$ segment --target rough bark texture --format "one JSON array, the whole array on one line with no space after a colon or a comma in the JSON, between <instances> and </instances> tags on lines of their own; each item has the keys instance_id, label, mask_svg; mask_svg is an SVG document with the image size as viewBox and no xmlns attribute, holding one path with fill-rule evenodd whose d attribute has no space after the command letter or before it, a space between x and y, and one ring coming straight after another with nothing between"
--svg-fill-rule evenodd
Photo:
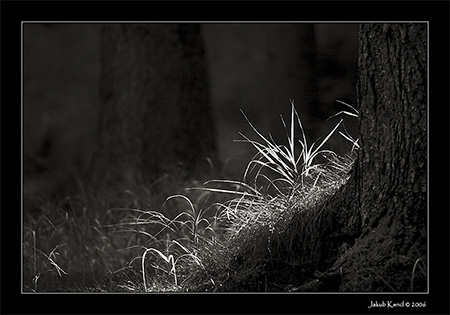
<instances>
[{"instance_id":1,"label":"rough bark texture","mask_svg":"<svg viewBox=\"0 0 450 315\"><path fill-rule=\"evenodd\" d=\"M171 171L175 166L190 170L200 162L213 155L215 150L215 135L209 100L203 42L199 24L115 24L104 26L102 30L101 55L101 95L98 148L94 158L92 171L95 178L105 182L131 180L135 177L153 178L165 171Z\"/></svg>"},{"instance_id":2,"label":"rough bark texture","mask_svg":"<svg viewBox=\"0 0 450 315\"><path fill-rule=\"evenodd\" d=\"M353 175L349 182L328 204L330 209L335 205L339 205L334 211L335 228L328 241L331 250L328 255L339 257L330 270L339 270L341 274L340 291L426 291L427 247L427 81L427 24L362 24L359 31L360 48L358 93L359 97L360 140L361 146ZM337 246L345 249L341 254L336 251Z\"/></svg>"}]
</instances>

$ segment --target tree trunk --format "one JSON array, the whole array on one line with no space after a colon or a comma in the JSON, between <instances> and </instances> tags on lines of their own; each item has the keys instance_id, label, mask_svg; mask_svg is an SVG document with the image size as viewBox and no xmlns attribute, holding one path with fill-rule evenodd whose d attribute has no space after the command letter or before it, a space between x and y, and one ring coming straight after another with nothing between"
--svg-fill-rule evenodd
<instances>
[{"instance_id":1,"label":"tree trunk","mask_svg":"<svg viewBox=\"0 0 450 315\"><path fill-rule=\"evenodd\" d=\"M361 146L351 179L328 203L336 223L326 242L331 250L328 254L337 258L329 270L339 271L341 278L339 290L346 291L426 291L427 249L427 44L427 24L361 24L359 31L359 81L357 87L359 101L360 139ZM340 246L344 250L341 256L336 249Z\"/></svg>"},{"instance_id":2,"label":"tree trunk","mask_svg":"<svg viewBox=\"0 0 450 315\"><path fill-rule=\"evenodd\" d=\"M93 179L108 183L117 182L126 182L137 178L152 179L164 172L170 172L181 166L184 170L191 171L208 158L212 158L215 151L215 135L209 99L203 43L199 24L113 24L103 26L101 37L101 101L99 114L98 149L94 156L91 170Z\"/></svg>"}]
</instances>

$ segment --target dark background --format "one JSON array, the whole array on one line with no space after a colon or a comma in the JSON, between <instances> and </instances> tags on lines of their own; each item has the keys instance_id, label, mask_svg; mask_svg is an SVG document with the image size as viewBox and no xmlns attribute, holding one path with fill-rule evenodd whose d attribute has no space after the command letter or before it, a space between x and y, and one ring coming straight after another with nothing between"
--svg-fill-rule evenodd
<instances>
[{"instance_id":1,"label":"dark background","mask_svg":"<svg viewBox=\"0 0 450 315\"><path fill-rule=\"evenodd\" d=\"M232 178L240 179L248 162L255 152L249 144L237 143L232 140L242 139L238 132L242 132L252 139L258 140L240 112L241 108L256 127L266 136L271 132L278 143L285 141L285 133L279 114L289 121L290 105L289 99L294 99L310 144L320 136L324 137L337 121L326 122L327 118L346 107L335 102L340 99L356 107L355 87L357 76L357 24L348 23L322 24L299 24L309 34L307 43L299 42L300 38L289 24L221 23L202 23L202 33L205 44L210 97L216 129L216 141L222 165L216 167ZM73 181L75 176L81 177L88 166L95 148L99 105L100 49L100 24L46 23L23 23L23 120L24 192L26 196L45 196L62 189ZM350 148L337 134L330 143L332 149L342 154ZM357 137L356 119L346 119L346 126L353 136Z\"/></svg>"},{"instance_id":2,"label":"dark background","mask_svg":"<svg viewBox=\"0 0 450 315\"><path fill-rule=\"evenodd\" d=\"M431 157L429 182L430 208L436 210L430 212L430 294L340 294L276 295L236 294L220 295L207 295L208 303L219 305L215 313L312 313L359 314L369 313L367 307L371 300L404 299L411 301L427 301L427 309L403 310L410 313L433 314L448 314L448 255L442 255L442 248L448 251L448 181L442 181L442 174L448 174L448 27L448 1L416 1L368 2L364 1L289 3L258 3L258 15L253 3L198 5L181 6L180 10L169 10L174 4L170 2L163 8L135 5L118 3L114 5L108 4L108 11L102 2L94 3L16 2L2 1L1 15L2 103L2 160L1 241L2 254L1 269L1 313L19 313L50 314L73 313L204 313L212 311L207 307L203 307L206 295L175 295L171 294L151 295L75 295L69 294L57 296L50 294L21 295L21 275L21 236L21 211L13 211L20 208L22 197L20 191L22 184L20 173L21 163L21 108L20 103L21 21L58 20L184 20L187 7L192 11L192 20L201 20L204 10L213 14L207 19L216 20L254 20L363 21L430 21L430 79L429 152ZM386 309L380 309L379 313L392 313ZM70 305L62 308L58 305Z\"/></svg>"}]
</instances>

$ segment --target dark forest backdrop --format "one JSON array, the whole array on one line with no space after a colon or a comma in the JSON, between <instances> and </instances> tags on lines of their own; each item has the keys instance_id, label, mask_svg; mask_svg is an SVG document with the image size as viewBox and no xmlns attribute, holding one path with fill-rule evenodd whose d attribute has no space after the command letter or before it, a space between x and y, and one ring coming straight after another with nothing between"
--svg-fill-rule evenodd
<instances>
[{"instance_id":1,"label":"dark forest backdrop","mask_svg":"<svg viewBox=\"0 0 450 315\"><path fill-rule=\"evenodd\" d=\"M24 149L25 193L30 194L44 194L64 187L72 181L71 175L85 173L96 148L95 136L99 118L99 98L100 54L99 25L57 25L53 24L45 25L26 24L24 28L24 98ZM366 44L357 49L357 25L334 25L314 25L315 56L310 59L311 63L315 64L317 88L317 102L320 106L313 107L304 100L297 100L297 106L304 121L308 121L307 133L311 139L322 133L313 129L320 126L321 120L314 121L314 115L308 114L309 110L326 107L332 114L340 109L334 108L336 98L355 105L356 99L354 94L356 79L356 56L359 49L362 67L368 56L376 61L377 45L371 45L372 49L369 54L362 54L364 47L378 39L371 36L361 37ZM216 137L220 156L225 163L224 170L235 173L238 177L242 175L240 167L248 161L245 157L241 159L242 163L236 163L236 159L226 158L231 156L240 158L245 156L245 150L251 149L247 146L226 141L224 136L227 132L230 140L238 138L237 131L249 132L248 127L238 112L239 107L243 109L259 129L264 128L261 124L271 125L265 120L259 118L268 111L257 109L268 97L261 98L259 104L252 104L242 101L237 103L231 102L226 106L219 106L220 85L223 90L221 95L223 99L239 93L239 89L227 89L224 85L226 75L217 71L219 65L217 51L234 48L239 51L239 46L227 45L226 41L221 48L216 42L222 41L227 36L218 36L213 28L226 27L222 25L208 25L201 30L205 40L209 80L209 89L217 133ZM412 10L405 11L403 2L400 10L393 10L380 6L373 6L378 10L356 10L362 14L359 18L363 20L378 20L382 19L397 20L398 12L414 12L415 16L407 20L416 20L419 15L424 22L430 18L430 10L422 4L418 5L407 4ZM375 29L366 28L362 34L377 34L390 43L389 49L395 47L400 40L405 40L405 32L400 29L400 33L384 27ZM383 228L378 228L380 233L372 236L371 228L381 221L376 217L364 227L361 245L374 244L385 236ZM242 51L258 50L250 39L255 39L255 36L249 36L247 32L236 31L234 35L241 38L241 40L234 39L242 45ZM361 257L353 250L346 255L346 266L360 267L367 262L373 266L372 255L366 257L365 261L352 263L354 257ZM234 76L240 78L245 75L249 75L250 60L258 60L252 52L250 57L237 68ZM244 89L245 93L263 94L274 86L283 86L279 81L272 85L265 85L261 93ZM293 96L280 95L276 107L283 111L281 104L288 104L287 99ZM360 167L355 170L365 169L368 165L374 173L377 169L377 164L366 163L361 159ZM440 241L442 231L446 230L444 225L443 229L432 229L432 239ZM384 240L383 244L391 244L392 237L398 239L405 234L394 233ZM445 279L445 269L437 271L432 279ZM431 43L439 43L440 32L435 31L431 37ZM392 221L391 211L388 211L389 215L379 226L384 227ZM307 301L322 301L324 297L309 295ZM357 274L361 277L365 274L357 267L348 276ZM389 247L385 247L387 256L398 255ZM359 84L359 92L366 86L370 87L373 80L366 80L367 85ZM431 29L440 31L439 23L433 21ZM221 68L231 72L232 66L225 62ZM445 90L447 80L443 79L443 89L435 88L434 92ZM395 95L404 99L410 97L409 93ZM347 302L335 305L353 304L354 300L352 296ZM429 166L434 169L439 169L435 160ZM352 212L356 206L351 199L349 203ZM337 210L336 214L344 213L343 219L349 211ZM381 11L377 18L366 19L367 15L373 16ZM395 201L397 196L388 195L386 199ZM370 197L381 195L377 189ZM321 113L315 117L327 116L325 110ZM371 137L369 128L364 129L367 136ZM363 99L363 104L369 104L371 99ZM251 81L242 79L240 86ZM242 128L232 128L242 122ZM375 120L368 119L365 127ZM377 107L370 108L366 106L366 110L376 110ZM363 178L358 171L356 179ZM374 275L369 275L365 281L372 279ZM438 63L433 61L431 64L434 68ZM285 53L289 50L285 41ZM372 72L362 78L370 78ZM386 136L389 130L385 128L386 133L379 133ZM367 187L362 185L363 190L370 191ZM349 61L350 67L342 66ZM348 28L352 31L343 31L342 28ZM225 59L231 54L222 54ZM329 204L334 207L334 198ZM433 80L434 84L438 83L442 80ZM261 75L255 74L252 78L257 78ZM383 79L376 82L383 85ZM444 290L442 296L445 300L446 295ZM242 95L236 99L246 99ZM232 116L227 116L226 112L231 112ZM405 160L405 155L400 155L401 159ZM373 205L369 201L367 209ZM341 294L338 299L346 299ZM409 186L400 192L408 191ZM350 184L346 190L351 192ZM393 70L399 72L399 66ZM432 290L435 294L441 290ZM433 261L442 262L441 258ZM373 92L369 97L378 94ZM431 140L441 137L430 137ZM416 14L424 11L424 15ZM384 159L380 163L389 162ZM394 270L398 269L394 262ZM338 145L332 144L337 150ZM444 41L444 56L446 50ZM361 101L360 94L357 101ZM409 273L407 279L412 278ZM399 57L397 60L406 60ZM414 175L410 182L415 180ZM374 240L377 235L380 239ZM377 88L375 92L382 91ZM411 146L414 150L417 146ZM400 184L396 180L395 185ZM436 223L440 220L432 220ZM213 34L212 38L207 35ZM360 186L361 181L356 183ZM439 194L433 193L434 197ZM398 261L400 267L402 262ZM388 141L388 145L393 143Z\"/></svg>"},{"instance_id":2,"label":"dark forest backdrop","mask_svg":"<svg viewBox=\"0 0 450 315\"><path fill-rule=\"evenodd\" d=\"M254 153L251 146L233 141L240 138L238 131L251 136L251 130L239 110L242 109L256 127L264 134L271 132L277 141L283 141L285 132L278 115L289 116L290 106L289 99L294 99L311 142L331 129L325 119L344 108L335 101L339 100L356 105L357 53L358 55L357 24L201 24L200 33L204 43L208 89L205 93L212 107L213 128L219 161L214 167L233 178L241 178L247 163ZM93 155L98 145L97 137L101 99L100 90L101 56L101 24L25 24L23 36L24 60L24 111L23 120L24 142L24 196L46 196L53 193L65 194L67 189L74 181L74 176L82 177L89 167ZM333 150L343 153L349 148L344 139L335 138L330 144ZM357 129L350 119L346 126L353 135ZM127 148L117 147L118 153Z\"/></svg>"},{"instance_id":3,"label":"dark forest backdrop","mask_svg":"<svg viewBox=\"0 0 450 315\"><path fill-rule=\"evenodd\" d=\"M226 177L240 177L252 153L250 148L232 142L239 130L246 134L252 132L238 110L243 110L263 134L271 132L278 143L285 135L277 114L287 115L289 98L295 100L310 142L329 129L325 120L343 108L335 100L356 104L353 89L357 91L360 148L350 169L344 169L346 183L319 205L311 223L313 242L302 236L303 244L319 244L311 250L286 247L283 239L267 241L288 253L309 258L307 274L324 269L319 281L304 282L310 278L297 273L281 271L280 276L300 275L301 291L427 291L427 245L426 226L427 190L426 186L427 160L427 27L426 23L390 24L375 23L358 25L358 78L352 77L352 64L329 58L322 51L345 51L346 45L317 35L329 26L308 24L242 25L156 24L91 26L97 30L96 60L99 64L88 85L96 102L81 99L84 91L78 88L74 98L67 99L68 92L58 98L51 92L69 85L61 79L68 71L60 65L51 89L38 85L52 77L43 68L34 77L25 71L25 82L34 89L25 99L25 116L30 114L33 92L46 102L52 94L54 108L35 112L35 117L29 115L25 127L25 139L35 138L34 148L27 142L29 154L25 156L25 192L27 196L54 193L65 194L78 175L83 181L91 175L110 185L120 184L124 189L139 175L148 180L172 172L188 171L188 175L199 176L186 168L191 160L211 162L211 166ZM238 259L235 279L227 280L226 292L241 289L239 283L248 283L247 273ZM350 143L330 141L329 147L340 154L348 151ZM32 129L40 125L32 122L39 113L46 119L40 135ZM26 69L32 55L39 55L31 47L24 51ZM25 25L55 30L71 25ZM262 290L259 280L244 290ZM66 107L66 100L77 100L70 113ZM254 261L253 253L243 250L234 258L247 255ZM302 232L293 217L294 236ZM79 107L81 103L92 108L92 115ZM67 60L68 64L80 70L80 63ZM63 120L58 108L65 109L67 119ZM78 131L90 125L84 136ZM329 87L340 86L335 95ZM421 275L415 272L420 261ZM348 53L342 60L352 61ZM267 243L261 244L265 256ZM78 114L80 125L73 123ZM286 101L281 100L280 94L286 95ZM67 40L68 29L62 37ZM49 44L50 52L56 46Z\"/></svg>"}]
</instances>

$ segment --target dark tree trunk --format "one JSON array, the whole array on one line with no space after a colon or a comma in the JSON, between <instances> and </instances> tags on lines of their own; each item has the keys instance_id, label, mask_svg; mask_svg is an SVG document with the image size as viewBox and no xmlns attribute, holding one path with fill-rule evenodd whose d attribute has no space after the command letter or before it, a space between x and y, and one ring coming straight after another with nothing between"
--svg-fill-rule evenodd
<instances>
[{"instance_id":1,"label":"dark tree trunk","mask_svg":"<svg viewBox=\"0 0 450 315\"><path fill-rule=\"evenodd\" d=\"M94 179L109 183L119 181L125 182L136 177L152 179L164 172L169 172L180 166L190 172L202 163L206 164L206 158L212 158L215 153L215 135L209 99L203 43L199 24L115 24L103 26L101 37L101 101L99 114L98 149L94 156L91 171Z\"/></svg>"},{"instance_id":2,"label":"dark tree trunk","mask_svg":"<svg viewBox=\"0 0 450 315\"><path fill-rule=\"evenodd\" d=\"M361 146L351 179L328 203L335 225L326 242L331 250L328 254L337 258L330 270L339 271L341 278L339 290L350 291L426 291L427 249L427 63L427 24L418 24L362 24L359 30L359 81L357 86L359 102L360 136ZM341 246L341 255L336 249Z\"/></svg>"}]
</instances>

